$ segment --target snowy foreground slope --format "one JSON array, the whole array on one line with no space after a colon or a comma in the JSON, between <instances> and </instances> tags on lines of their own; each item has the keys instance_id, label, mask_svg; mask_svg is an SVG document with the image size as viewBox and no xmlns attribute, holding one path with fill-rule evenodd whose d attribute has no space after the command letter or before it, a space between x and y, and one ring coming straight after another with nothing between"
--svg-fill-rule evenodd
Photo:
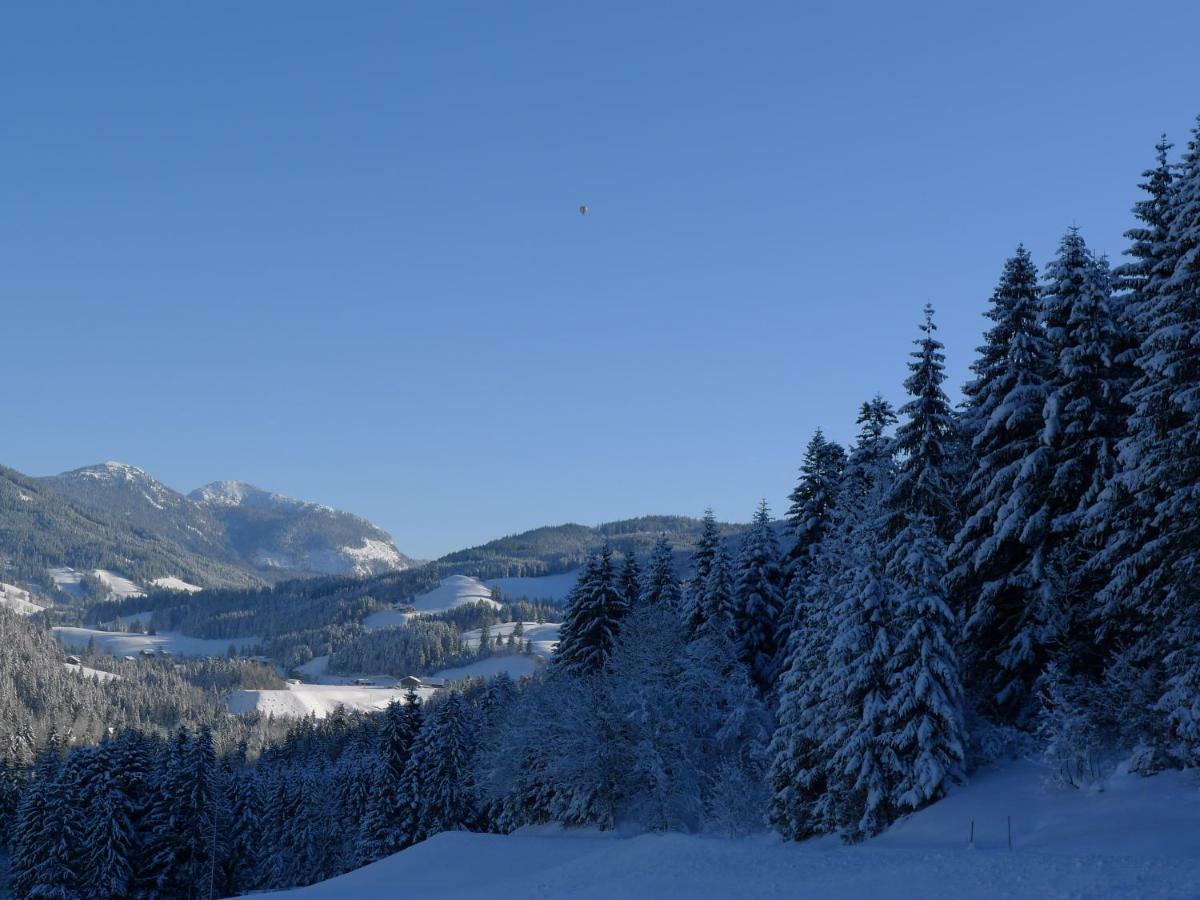
<instances>
[{"instance_id":1,"label":"snowy foreground slope","mask_svg":"<svg viewBox=\"0 0 1200 900\"><path fill-rule=\"evenodd\" d=\"M788 845L766 835L737 841L669 834L628 837L532 828L509 836L447 832L365 868L310 887L265 896L301 900L413 898L783 898L1200 897L1200 780L1195 773L1168 773L1148 779L1118 775L1103 793L1091 794L1043 785L1044 770L1026 762L982 775L950 797L862 845L847 847L832 839ZM966 849L970 821L976 822L976 849ZM1013 818L1014 850L1008 851L1006 817Z\"/></svg>"}]
</instances>

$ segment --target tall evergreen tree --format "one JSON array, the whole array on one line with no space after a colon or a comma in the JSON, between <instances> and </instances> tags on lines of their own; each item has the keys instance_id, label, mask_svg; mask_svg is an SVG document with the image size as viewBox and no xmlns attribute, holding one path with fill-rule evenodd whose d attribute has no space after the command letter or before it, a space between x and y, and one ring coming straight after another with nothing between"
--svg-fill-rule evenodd
<instances>
[{"instance_id":1,"label":"tall evergreen tree","mask_svg":"<svg viewBox=\"0 0 1200 900\"><path fill-rule=\"evenodd\" d=\"M381 739L381 762L372 786L359 844L359 864L363 865L404 849L410 839L406 831L412 799L407 795L405 786L406 770L416 737L423 720L423 711L420 697L410 689L403 704L394 700L385 710Z\"/></svg>"},{"instance_id":2,"label":"tall evergreen tree","mask_svg":"<svg viewBox=\"0 0 1200 900\"><path fill-rule=\"evenodd\" d=\"M808 563L828 528L845 462L845 453L840 444L827 440L819 427L807 445L798 483L789 496L790 505L785 520L788 545L784 560L786 573L789 578L799 565L801 578Z\"/></svg>"},{"instance_id":3,"label":"tall evergreen tree","mask_svg":"<svg viewBox=\"0 0 1200 900\"><path fill-rule=\"evenodd\" d=\"M611 655L623 619L628 612L629 606L621 591L612 557L612 548L606 544L598 555L591 556L582 568L579 579L568 597L566 612L560 630L560 639L555 652L554 664L579 675L603 669Z\"/></svg>"},{"instance_id":4,"label":"tall evergreen tree","mask_svg":"<svg viewBox=\"0 0 1200 900\"><path fill-rule=\"evenodd\" d=\"M691 557L693 573L684 590L681 613L689 634L696 634L703 624L705 611L704 597L708 576L722 542L713 509L707 507L703 516L701 533Z\"/></svg>"},{"instance_id":5,"label":"tall evergreen tree","mask_svg":"<svg viewBox=\"0 0 1200 900\"><path fill-rule=\"evenodd\" d=\"M1162 659L1166 682L1160 705L1169 727L1173 755L1188 762L1200 760L1200 611L1194 587L1200 574L1200 500L1194 487L1200 482L1200 432L1195 425L1200 409L1200 119L1175 178L1166 215L1166 236L1155 250L1156 264L1142 290L1146 299L1139 318L1147 331L1137 363L1140 373L1128 396L1132 409L1129 437L1121 445L1122 471L1118 480L1131 501L1122 531L1112 537L1107 553L1113 574L1100 598L1111 608L1130 607L1144 626L1140 657Z\"/></svg>"},{"instance_id":6,"label":"tall evergreen tree","mask_svg":"<svg viewBox=\"0 0 1200 900\"><path fill-rule=\"evenodd\" d=\"M970 669L978 674L985 704L1009 721L1022 721L1032 712L1031 687L1043 664L1055 624L1051 592L1045 592L1045 519L1037 516L1049 468L1048 450L1041 441L1050 357L1041 323L1037 272L1027 251L1021 246L1006 264L988 314L994 323L972 368L977 377L966 389L968 400L964 415L973 432L972 445L978 465L965 486L963 504L966 518L951 547L951 589L965 608L965 631Z\"/></svg>"},{"instance_id":7,"label":"tall evergreen tree","mask_svg":"<svg viewBox=\"0 0 1200 900\"><path fill-rule=\"evenodd\" d=\"M472 761L475 745L470 708L459 691L451 691L435 705L425 719L415 741L406 769L406 780L412 801L413 817L411 840L419 841L445 830L469 829L475 827L478 810L478 801L472 770Z\"/></svg>"},{"instance_id":8,"label":"tall evergreen tree","mask_svg":"<svg viewBox=\"0 0 1200 900\"><path fill-rule=\"evenodd\" d=\"M961 673L954 645L955 619L947 599L946 570L947 541L955 526L954 490L947 477L949 449L956 435L952 412L941 386L945 379L942 344L936 340L932 306L926 305L921 331L905 383L910 399L899 411L904 418L896 432L895 447L901 454L895 479L885 499L889 521L888 571L897 591L893 630L896 642L890 662L888 711L890 739L897 769L891 802L898 811L917 809L943 796L947 782L961 778L964 761Z\"/></svg>"},{"instance_id":9,"label":"tall evergreen tree","mask_svg":"<svg viewBox=\"0 0 1200 900\"><path fill-rule=\"evenodd\" d=\"M625 602L626 607L631 609L637 606L641 601L641 592L642 572L635 554L631 549L625 556L620 575L620 591Z\"/></svg>"},{"instance_id":10,"label":"tall evergreen tree","mask_svg":"<svg viewBox=\"0 0 1200 900\"><path fill-rule=\"evenodd\" d=\"M707 634L718 637L723 640L733 640L733 610L736 596L733 571L734 563L724 543L718 545L703 587L703 594L700 600L701 616L700 629L692 634Z\"/></svg>"},{"instance_id":11,"label":"tall evergreen tree","mask_svg":"<svg viewBox=\"0 0 1200 900\"><path fill-rule=\"evenodd\" d=\"M664 535L660 535L654 546L645 579L641 599L645 604L660 605L671 610L677 611L681 604L681 585L675 571L672 548Z\"/></svg>"},{"instance_id":12,"label":"tall evergreen tree","mask_svg":"<svg viewBox=\"0 0 1200 900\"><path fill-rule=\"evenodd\" d=\"M1087 519L1117 472L1117 445L1123 435L1127 411L1122 400L1130 382L1121 359L1127 341L1114 315L1108 266L1089 252L1077 229L1072 228L1062 240L1056 258L1047 268L1047 282L1042 291L1042 314L1051 361L1044 414L1043 444L1049 449L1049 473L1037 519L1043 523L1047 540L1045 592L1053 589L1061 662L1069 667L1082 665L1085 658L1094 655L1092 600L1099 586L1086 565L1095 551L1086 528Z\"/></svg>"},{"instance_id":13,"label":"tall evergreen tree","mask_svg":"<svg viewBox=\"0 0 1200 900\"><path fill-rule=\"evenodd\" d=\"M769 691L775 679L778 662L777 632L783 607L783 576L778 545L765 499L760 504L742 544L741 552L736 565L734 589L733 628L740 659L746 664L756 685L764 692Z\"/></svg>"}]
</instances>

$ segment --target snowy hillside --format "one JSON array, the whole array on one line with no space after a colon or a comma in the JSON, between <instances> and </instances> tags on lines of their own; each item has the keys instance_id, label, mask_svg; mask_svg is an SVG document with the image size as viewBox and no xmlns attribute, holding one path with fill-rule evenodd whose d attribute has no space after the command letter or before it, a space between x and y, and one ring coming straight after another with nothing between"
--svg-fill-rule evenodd
<instances>
[{"instance_id":1,"label":"snowy hillside","mask_svg":"<svg viewBox=\"0 0 1200 900\"><path fill-rule=\"evenodd\" d=\"M417 613L437 613L468 603L483 602L494 606L498 606L491 596L491 589L483 581L464 575L452 575L442 580L438 587L417 597L411 605ZM409 614L398 610L385 610L366 617L363 621L363 626L369 630L405 624Z\"/></svg>"},{"instance_id":2,"label":"snowy hillside","mask_svg":"<svg viewBox=\"0 0 1200 900\"><path fill-rule=\"evenodd\" d=\"M511 599L523 598L537 600L563 601L578 580L579 570L575 569L570 572L552 575L528 577L512 577L489 579L485 582L489 587L498 587L506 598Z\"/></svg>"},{"instance_id":3,"label":"snowy hillside","mask_svg":"<svg viewBox=\"0 0 1200 900\"><path fill-rule=\"evenodd\" d=\"M403 699L406 689L392 687L356 686L325 684L289 684L286 690L242 690L231 693L228 706L231 713L240 714L255 711L280 717L301 718L310 715L323 718L333 712L340 706L352 712L369 712L384 709L391 701ZM432 689L420 688L417 693L425 700L433 693Z\"/></svg>"},{"instance_id":4,"label":"snowy hillside","mask_svg":"<svg viewBox=\"0 0 1200 900\"><path fill-rule=\"evenodd\" d=\"M0 583L0 606L10 609L20 615L31 615L41 611L44 607L34 602L29 591L10 584Z\"/></svg>"},{"instance_id":5,"label":"snowy hillside","mask_svg":"<svg viewBox=\"0 0 1200 900\"><path fill-rule=\"evenodd\" d=\"M258 642L258 638L252 637L225 639L207 639L191 637L177 633L165 632L153 635L132 633L113 632L81 627L56 626L52 630L55 636L66 648L80 650L85 649L91 640L98 652L116 656L140 654L143 650L163 651L177 655L193 657L225 656L232 645L242 650L254 647Z\"/></svg>"},{"instance_id":6,"label":"snowy hillside","mask_svg":"<svg viewBox=\"0 0 1200 900\"><path fill-rule=\"evenodd\" d=\"M530 828L509 836L447 832L364 868L307 888L264 895L288 900L391 899L402 884L406 895L434 900L523 897L617 898L801 898L1200 897L1200 786L1194 773L1171 772L1150 778L1116 776L1105 792L1092 794L1044 785L1044 770L1026 762L978 776L973 783L862 845L845 846L830 838L795 845L767 835L738 840L668 834L620 835ZM976 823L975 849L966 848L971 821ZM1007 849L1007 820L1013 819L1013 851Z\"/></svg>"},{"instance_id":7,"label":"snowy hillside","mask_svg":"<svg viewBox=\"0 0 1200 900\"><path fill-rule=\"evenodd\" d=\"M289 571L366 576L409 568L413 561L399 552L386 532L364 519L328 506L299 500L240 481L218 481L204 486L188 494L189 499L221 522L236 553L257 568Z\"/></svg>"},{"instance_id":8,"label":"snowy hillside","mask_svg":"<svg viewBox=\"0 0 1200 900\"><path fill-rule=\"evenodd\" d=\"M560 623L548 623L522 622L523 634L520 640L531 642L534 653L545 659L550 659L558 642ZM517 623L503 623L490 627L490 634L493 640L504 639L513 633ZM475 629L463 633L463 646L468 649L478 649L481 637L481 629Z\"/></svg>"}]
</instances>

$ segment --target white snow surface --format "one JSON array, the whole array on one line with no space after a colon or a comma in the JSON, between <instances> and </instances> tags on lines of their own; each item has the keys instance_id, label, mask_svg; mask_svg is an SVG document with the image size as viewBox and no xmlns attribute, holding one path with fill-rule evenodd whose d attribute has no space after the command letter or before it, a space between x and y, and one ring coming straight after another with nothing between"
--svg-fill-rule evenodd
<instances>
[{"instance_id":1,"label":"white snow surface","mask_svg":"<svg viewBox=\"0 0 1200 900\"><path fill-rule=\"evenodd\" d=\"M946 799L902 821L879 837L853 847L830 838L794 844L764 834L740 840L672 834L623 835L549 828L524 829L508 836L454 832L441 834L369 866L316 885L262 896L301 900L371 900L407 896L440 900L476 898L688 898L694 900L737 898L1194 898L1200 895L1200 783L1195 772L1169 772L1147 779L1129 775L1114 776L1104 793L1089 793L1045 785L1045 770L1030 763L1018 763L980 775ZM970 821L976 824L975 849L966 848ZM1007 849L1007 816L1013 819L1013 851Z\"/></svg>"},{"instance_id":2,"label":"white snow surface","mask_svg":"<svg viewBox=\"0 0 1200 900\"><path fill-rule=\"evenodd\" d=\"M482 602L498 607L491 597L490 588L483 582L470 576L460 575L452 575L442 580L438 587L417 597L411 606L419 613L438 613L467 603ZM410 614L396 610L385 610L366 617L363 621L363 627L370 630L406 624Z\"/></svg>"},{"instance_id":3,"label":"white snow surface","mask_svg":"<svg viewBox=\"0 0 1200 900\"><path fill-rule=\"evenodd\" d=\"M191 584L173 576L169 576L152 579L151 583L160 588L190 593L201 591L202 587Z\"/></svg>"},{"instance_id":4,"label":"white snow surface","mask_svg":"<svg viewBox=\"0 0 1200 900\"><path fill-rule=\"evenodd\" d=\"M523 622L524 634L520 640L532 642L532 649L535 654L545 659L550 659L558 642L560 623L549 623ZM502 623L491 626L490 633L493 640L506 638L515 629L515 623ZM464 648L471 649L478 648L481 636L481 628L462 633Z\"/></svg>"},{"instance_id":5,"label":"white snow surface","mask_svg":"<svg viewBox=\"0 0 1200 900\"><path fill-rule=\"evenodd\" d=\"M547 576L525 577L515 577L490 579L485 582L489 587L499 587L507 599L518 599L523 597L532 600L542 600L561 601L565 599L578 580L579 568L569 572Z\"/></svg>"},{"instance_id":6,"label":"white snow surface","mask_svg":"<svg viewBox=\"0 0 1200 900\"><path fill-rule=\"evenodd\" d=\"M32 615L43 610L45 607L33 602L30 592L14 585L4 583L0 583L0 605L8 608L19 615Z\"/></svg>"},{"instance_id":7,"label":"white snow surface","mask_svg":"<svg viewBox=\"0 0 1200 900\"><path fill-rule=\"evenodd\" d=\"M153 635L115 632L79 627L57 626L51 630L64 646L75 649L85 649L90 639L94 639L97 652L118 656L139 654L143 649L164 650L176 655L191 657L225 656L231 645L246 650L260 643L258 637L248 637L225 639L207 639L191 637L173 632L163 632Z\"/></svg>"},{"instance_id":8,"label":"white snow surface","mask_svg":"<svg viewBox=\"0 0 1200 900\"><path fill-rule=\"evenodd\" d=\"M145 595L144 589L133 581L117 573L102 569L95 569L90 573L102 582L108 591L106 599L116 600ZM59 589L76 597L82 596L81 573L71 567L56 567L48 570L52 580Z\"/></svg>"},{"instance_id":9,"label":"white snow surface","mask_svg":"<svg viewBox=\"0 0 1200 900\"><path fill-rule=\"evenodd\" d=\"M300 718L313 714L318 718L323 718L336 710L339 706L353 712L367 712L384 709L391 701L403 699L407 689L397 687L340 685L336 684L289 684L286 690L242 690L233 692L227 702L230 713L241 714L257 711L279 717ZM424 701L433 693L433 689L421 688L416 691Z\"/></svg>"},{"instance_id":10,"label":"white snow surface","mask_svg":"<svg viewBox=\"0 0 1200 900\"><path fill-rule=\"evenodd\" d=\"M521 654L511 653L499 653L466 665L442 670L434 674L430 679L451 682L470 677L490 678L502 673L508 674L511 678L516 679L533 674L542 664L537 658Z\"/></svg>"},{"instance_id":11,"label":"white snow surface","mask_svg":"<svg viewBox=\"0 0 1200 900\"><path fill-rule=\"evenodd\" d=\"M64 667L68 670L86 677L93 677L97 678L102 682L113 680L120 680L120 676L113 673L77 664L69 663L64 663Z\"/></svg>"}]
</instances>

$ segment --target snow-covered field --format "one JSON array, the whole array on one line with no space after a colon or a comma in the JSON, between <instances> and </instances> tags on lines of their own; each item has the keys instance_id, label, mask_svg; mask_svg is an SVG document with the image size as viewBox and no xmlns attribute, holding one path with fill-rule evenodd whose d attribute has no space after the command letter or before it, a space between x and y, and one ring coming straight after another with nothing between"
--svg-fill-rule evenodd
<instances>
[{"instance_id":1,"label":"snow-covered field","mask_svg":"<svg viewBox=\"0 0 1200 900\"><path fill-rule=\"evenodd\" d=\"M157 587L165 589L179 591L189 593L193 593L203 590L200 586L191 584L173 576L154 578L151 583Z\"/></svg>"},{"instance_id":2,"label":"snow-covered field","mask_svg":"<svg viewBox=\"0 0 1200 900\"><path fill-rule=\"evenodd\" d=\"M146 593L143 588L131 580L112 571L101 569L95 569L90 572L108 589L107 599L121 600L129 597L142 596ZM82 573L69 567L56 567L48 570L52 581L60 590L77 597L82 596Z\"/></svg>"},{"instance_id":3,"label":"snow-covered field","mask_svg":"<svg viewBox=\"0 0 1200 900\"><path fill-rule=\"evenodd\" d=\"M521 641L531 641L534 654L547 659L551 657L558 642L560 623L547 623L523 622L524 634ZM490 633L493 640L502 640L512 633L516 623L503 623L491 627ZM464 646L469 649L477 649L481 636L480 628L462 633Z\"/></svg>"},{"instance_id":4,"label":"snow-covered field","mask_svg":"<svg viewBox=\"0 0 1200 900\"><path fill-rule=\"evenodd\" d=\"M491 590L486 584L472 577L461 575L452 575L442 580L438 587L417 597L413 603L413 608L419 613L437 613L468 603L483 602L496 606L491 597ZM409 614L396 610L385 610L366 617L362 624L368 630L406 624Z\"/></svg>"},{"instance_id":5,"label":"snow-covered field","mask_svg":"<svg viewBox=\"0 0 1200 900\"><path fill-rule=\"evenodd\" d=\"M64 667L68 670L89 678L92 677L98 678L101 682L121 679L116 674L92 668L78 664L68 663L64 663Z\"/></svg>"},{"instance_id":6,"label":"snow-covered field","mask_svg":"<svg viewBox=\"0 0 1200 900\"><path fill-rule=\"evenodd\" d=\"M289 684L287 690L245 690L232 692L227 705L231 713L242 714L257 711L279 717L301 718L314 713L319 719L327 716L341 706L349 711L366 712L384 709L393 699L402 699L407 689L391 687L310 684ZM425 700L433 693L433 689L421 688L416 692Z\"/></svg>"},{"instance_id":7,"label":"snow-covered field","mask_svg":"<svg viewBox=\"0 0 1200 900\"><path fill-rule=\"evenodd\" d=\"M56 637L66 646L73 649L84 649L94 638L96 651L116 656L135 655L145 649L164 650L176 655L194 657L225 656L232 645L242 650L254 647L260 641L255 637L224 639L202 639L171 632L165 632L153 635L114 632L78 627L57 626L52 629Z\"/></svg>"},{"instance_id":8,"label":"snow-covered field","mask_svg":"<svg viewBox=\"0 0 1200 900\"><path fill-rule=\"evenodd\" d=\"M880 837L857 846L843 846L834 838L789 845L767 835L738 840L670 834L629 836L532 828L509 836L455 832L442 834L368 867L313 886L264 896L295 900L374 899L402 896L433 898L714 898L1065 898L1069 897L1192 898L1200 896L1200 786L1196 773L1169 772L1150 779L1118 775L1101 794L1045 786L1043 769L1026 762L981 775L945 800L901 822ZM975 849L966 848L970 822L976 825ZM1013 851L1007 849L1007 819L1013 817Z\"/></svg>"},{"instance_id":9,"label":"snow-covered field","mask_svg":"<svg viewBox=\"0 0 1200 900\"><path fill-rule=\"evenodd\" d=\"M507 673L511 678L516 679L532 674L542 665L538 659L520 654L497 654L464 666L441 670L431 677L434 680L455 681L469 677L493 677L501 673Z\"/></svg>"},{"instance_id":10,"label":"snow-covered field","mask_svg":"<svg viewBox=\"0 0 1200 900\"><path fill-rule=\"evenodd\" d=\"M499 587L507 599L526 598L532 600L545 600L560 601L564 600L577 581L580 570L576 569L569 572L547 576L527 577L517 577L490 579L485 582L489 587Z\"/></svg>"},{"instance_id":11,"label":"snow-covered field","mask_svg":"<svg viewBox=\"0 0 1200 900\"><path fill-rule=\"evenodd\" d=\"M0 583L0 606L7 607L19 615L32 615L41 611L44 607L32 601L32 596L29 591L10 584Z\"/></svg>"}]
</instances>

